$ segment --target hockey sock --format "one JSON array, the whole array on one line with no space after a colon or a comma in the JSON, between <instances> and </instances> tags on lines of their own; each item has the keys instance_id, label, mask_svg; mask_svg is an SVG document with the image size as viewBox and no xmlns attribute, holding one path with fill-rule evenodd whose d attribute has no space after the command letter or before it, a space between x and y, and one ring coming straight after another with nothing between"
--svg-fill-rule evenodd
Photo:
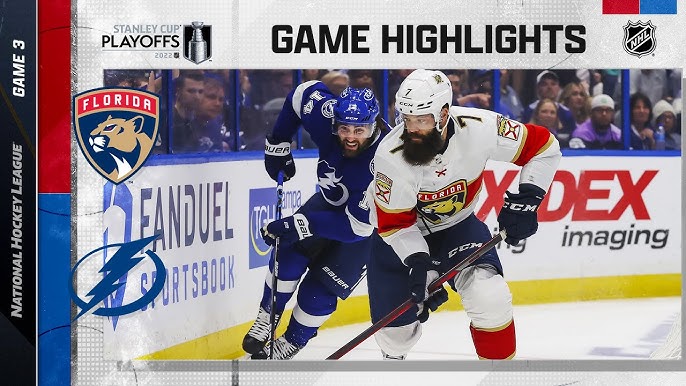
<instances>
[{"instance_id":1,"label":"hockey sock","mask_svg":"<svg viewBox=\"0 0 686 386\"><path fill-rule=\"evenodd\" d=\"M489 359L493 360L510 359L514 357L516 350L516 341L514 320L500 327L483 329L474 327L471 323L470 328L472 338L477 354L480 359Z\"/></svg>"}]
</instances>

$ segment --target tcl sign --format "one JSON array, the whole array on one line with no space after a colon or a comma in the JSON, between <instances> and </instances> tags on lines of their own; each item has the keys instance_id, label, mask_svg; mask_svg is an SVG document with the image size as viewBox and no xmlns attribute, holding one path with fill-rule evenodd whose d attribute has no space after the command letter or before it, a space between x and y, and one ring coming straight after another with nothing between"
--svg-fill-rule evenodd
<instances>
[{"instance_id":1,"label":"tcl sign","mask_svg":"<svg viewBox=\"0 0 686 386\"><path fill-rule=\"evenodd\" d=\"M538 210L538 219L541 223L561 220L571 212L571 221L600 221L617 220L630 208L636 220L650 220L650 215L647 209L642 195L644 191L657 174L658 170L645 170L635 181L628 170L589 170L581 171L578 177L566 170L558 170L549 191ZM487 195L482 205L476 212L477 217L483 220L489 215L490 211L498 213L503 204L503 198L509 186L516 186L519 171L509 169L498 182L492 170L485 170L483 174L483 182ZM594 187L592 183L601 181L618 183L620 191L619 198L615 203L608 200L611 195L611 189ZM608 207L601 209L589 209L589 200L593 200L595 206L602 205L602 200L606 200ZM562 201L550 208L550 198L554 195L562 195Z\"/></svg>"}]
</instances>

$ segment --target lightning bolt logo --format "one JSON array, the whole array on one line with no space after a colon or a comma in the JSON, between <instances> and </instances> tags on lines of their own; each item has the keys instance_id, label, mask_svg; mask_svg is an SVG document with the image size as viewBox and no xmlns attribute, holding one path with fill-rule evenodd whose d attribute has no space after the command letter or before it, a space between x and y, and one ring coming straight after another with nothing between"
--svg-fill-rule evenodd
<instances>
[{"instance_id":1,"label":"lightning bolt logo","mask_svg":"<svg viewBox=\"0 0 686 386\"><path fill-rule=\"evenodd\" d=\"M335 206L339 206L347 202L349 195L347 187L341 183L342 177L336 177L336 169L330 165L326 160L320 160L318 163L318 168L317 172L318 176L318 184L321 189L320 192L326 201Z\"/></svg>"},{"instance_id":2,"label":"lightning bolt logo","mask_svg":"<svg viewBox=\"0 0 686 386\"><path fill-rule=\"evenodd\" d=\"M73 300L81 310L76 316L73 321L87 313L126 282L116 282L146 257L134 257L146 246L159 237L159 235L154 235L149 237L125 243L106 245L92 251L79 260L72 269L71 276L70 294ZM79 266L87 259L98 252L110 248L119 248L117 252L105 263L99 272L104 274L102 280L91 289L87 294L91 299L87 302L78 297L73 286L74 278ZM150 250L143 252L152 260L156 268L156 279L150 290L145 295L133 302L122 306L109 308L101 307L95 310L93 314L101 316L119 316L128 314L138 310L152 301L162 290L166 277L166 270L159 256Z\"/></svg>"}]
</instances>

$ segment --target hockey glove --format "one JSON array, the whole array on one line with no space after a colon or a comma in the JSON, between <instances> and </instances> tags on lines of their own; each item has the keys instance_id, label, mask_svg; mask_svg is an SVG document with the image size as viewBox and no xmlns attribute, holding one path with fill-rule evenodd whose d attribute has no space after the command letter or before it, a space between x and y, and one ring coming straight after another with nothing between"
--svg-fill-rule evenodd
<instances>
[{"instance_id":1,"label":"hockey glove","mask_svg":"<svg viewBox=\"0 0 686 386\"><path fill-rule=\"evenodd\" d=\"M520 184L519 189L519 193L512 193L507 191L503 206L498 216L499 229L506 229L507 235L505 241L507 244L516 245L522 240L536 233L538 228L537 211L545 195L545 191L536 185L530 184Z\"/></svg>"},{"instance_id":2,"label":"hockey glove","mask_svg":"<svg viewBox=\"0 0 686 386\"><path fill-rule=\"evenodd\" d=\"M445 288L442 285L436 292L431 295L422 303L418 304L418 309L417 316L419 321L423 323L428 320L429 316L429 311L434 312L437 308L448 300L448 294Z\"/></svg>"},{"instance_id":3,"label":"hockey glove","mask_svg":"<svg viewBox=\"0 0 686 386\"><path fill-rule=\"evenodd\" d=\"M265 168L270 177L276 182L278 179L278 175L280 171L284 171L284 181L287 181L294 176L296 171L294 161L290 150L291 146L290 142L280 142L268 135L265 141Z\"/></svg>"},{"instance_id":4,"label":"hockey glove","mask_svg":"<svg viewBox=\"0 0 686 386\"><path fill-rule=\"evenodd\" d=\"M432 281L440 276L433 266L435 264L437 265L441 263L432 261L429 255L424 252L418 252L408 256L405 260L405 264L410 268L409 279L409 289L411 298L414 303L421 303L429 297L428 286Z\"/></svg>"},{"instance_id":5,"label":"hockey glove","mask_svg":"<svg viewBox=\"0 0 686 386\"><path fill-rule=\"evenodd\" d=\"M274 221L268 224L261 229L262 238L263 238L266 244L272 246L276 244L276 239L279 238L281 245L290 245L296 242L312 235L312 233L309 228L309 223L306 217L302 213L297 213L292 216L289 216L277 221Z\"/></svg>"}]
</instances>

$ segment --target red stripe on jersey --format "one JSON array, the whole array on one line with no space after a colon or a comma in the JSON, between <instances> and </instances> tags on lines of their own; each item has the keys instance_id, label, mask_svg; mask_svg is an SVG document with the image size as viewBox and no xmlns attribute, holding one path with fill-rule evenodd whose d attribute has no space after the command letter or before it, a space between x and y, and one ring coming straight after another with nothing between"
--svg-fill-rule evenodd
<instances>
[{"instance_id":1,"label":"red stripe on jersey","mask_svg":"<svg viewBox=\"0 0 686 386\"><path fill-rule=\"evenodd\" d=\"M476 195L480 190L483 180L483 172L476 179L467 184L467 195L464 206L469 206L472 202Z\"/></svg>"},{"instance_id":2,"label":"red stripe on jersey","mask_svg":"<svg viewBox=\"0 0 686 386\"><path fill-rule=\"evenodd\" d=\"M530 124L524 124L527 129L527 134L524 140L525 140L518 158L513 161L513 163L519 166L523 166L527 163L546 146L552 135L549 130L541 126Z\"/></svg>"},{"instance_id":3,"label":"red stripe on jersey","mask_svg":"<svg viewBox=\"0 0 686 386\"><path fill-rule=\"evenodd\" d=\"M417 217L416 208L407 211L397 212L387 212L385 211L377 205L376 210L378 222L378 233L383 236L387 233L392 233L399 230L410 227L416 223Z\"/></svg>"}]
</instances>

